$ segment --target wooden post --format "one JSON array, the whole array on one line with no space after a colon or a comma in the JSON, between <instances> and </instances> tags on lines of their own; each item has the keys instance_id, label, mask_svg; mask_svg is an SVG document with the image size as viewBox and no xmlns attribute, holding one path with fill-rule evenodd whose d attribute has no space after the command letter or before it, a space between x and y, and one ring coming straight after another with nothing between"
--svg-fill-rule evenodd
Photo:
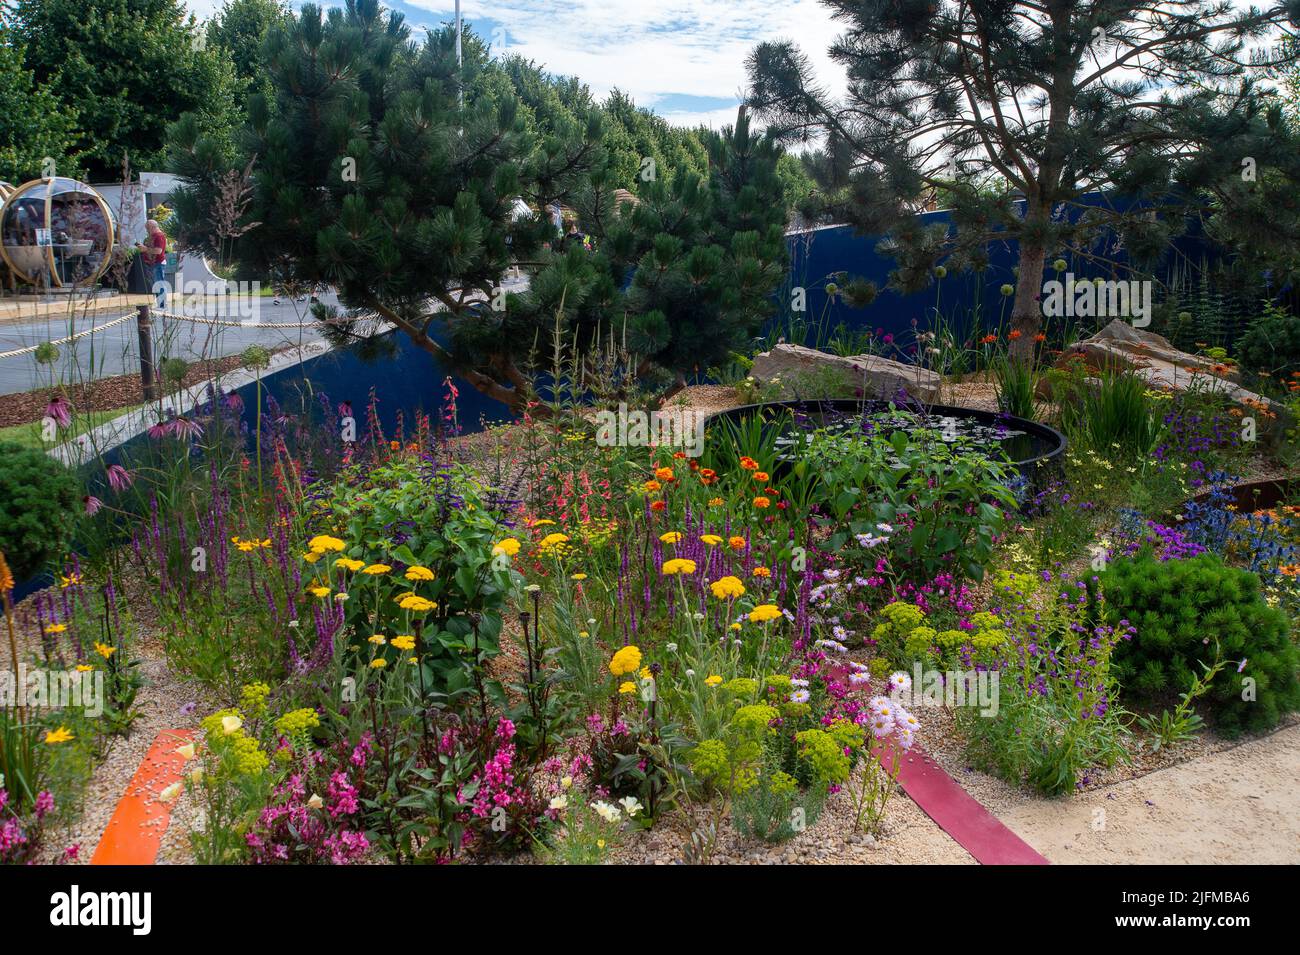
<instances>
[{"instance_id":1,"label":"wooden post","mask_svg":"<svg viewBox=\"0 0 1300 955\"><path fill-rule=\"evenodd\" d=\"M139 340L139 351L141 366L141 380L145 400L155 400L158 396L156 368L154 364L150 307L146 305L137 306L137 321Z\"/></svg>"}]
</instances>

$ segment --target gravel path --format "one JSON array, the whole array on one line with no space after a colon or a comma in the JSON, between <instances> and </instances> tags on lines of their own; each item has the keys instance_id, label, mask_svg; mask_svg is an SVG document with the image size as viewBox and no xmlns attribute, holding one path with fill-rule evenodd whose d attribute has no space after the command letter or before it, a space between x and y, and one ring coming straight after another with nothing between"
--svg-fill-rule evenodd
<instances>
[{"instance_id":1,"label":"gravel path","mask_svg":"<svg viewBox=\"0 0 1300 955\"><path fill-rule=\"evenodd\" d=\"M1053 862L1079 864L1265 864L1294 865L1300 862L1300 789L1295 784L1300 765L1300 727L1294 723L1268 736L1061 801L1033 800L999 814L1003 821Z\"/></svg>"}]
</instances>

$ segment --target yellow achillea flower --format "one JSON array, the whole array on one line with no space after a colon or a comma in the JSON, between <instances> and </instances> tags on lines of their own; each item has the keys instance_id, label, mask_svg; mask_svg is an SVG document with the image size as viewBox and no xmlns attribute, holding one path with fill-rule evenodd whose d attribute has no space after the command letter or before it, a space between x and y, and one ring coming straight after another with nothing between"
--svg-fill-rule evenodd
<instances>
[{"instance_id":1,"label":"yellow achillea flower","mask_svg":"<svg viewBox=\"0 0 1300 955\"><path fill-rule=\"evenodd\" d=\"M705 534L700 537L701 542L702 542L709 546L715 546L722 542L722 538L716 535L710 534Z\"/></svg>"},{"instance_id":2,"label":"yellow achillea flower","mask_svg":"<svg viewBox=\"0 0 1300 955\"><path fill-rule=\"evenodd\" d=\"M366 566L364 561L341 557L335 560L334 567L340 567L349 571L355 572L363 569Z\"/></svg>"},{"instance_id":3,"label":"yellow achillea flower","mask_svg":"<svg viewBox=\"0 0 1300 955\"><path fill-rule=\"evenodd\" d=\"M407 652L412 651L415 647L415 637L412 635L401 635L393 638L390 642L392 646L401 651Z\"/></svg>"},{"instance_id":4,"label":"yellow achillea flower","mask_svg":"<svg viewBox=\"0 0 1300 955\"><path fill-rule=\"evenodd\" d=\"M375 634L368 638L369 643L377 645L383 645L387 642L387 638L380 634Z\"/></svg>"},{"instance_id":5,"label":"yellow achillea flower","mask_svg":"<svg viewBox=\"0 0 1300 955\"><path fill-rule=\"evenodd\" d=\"M715 686L720 685L723 681L721 675L713 674L705 678L704 683L709 686Z\"/></svg>"},{"instance_id":6,"label":"yellow achillea flower","mask_svg":"<svg viewBox=\"0 0 1300 955\"><path fill-rule=\"evenodd\" d=\"M733 599L741 596L746 592L743 584L736 576L726 576L711 583L710 588L714 596L720 599Z\"/></svg>"},{"instance_id":7,"label":"yellow achillea flower","mask_svg":"<svg viewBox=\"0 0 1300 955\"><path fill-rule=\"evenodd\" d=\"M408 568L405 573L405 578L413 582L422 581L433 581L435 577L434 573L428 568L420 565L416 565Z\"/></svg>"},{"instance_id":8,"label":"yellow achillea flower","mask_svg":"<svg viewBox=\"0 0 1300 955\"><path fill-rule=\"evenodd\" d=\"M320 559L322 555L322 552L309 552L302 555L303 560L309 563L314 563Z\"/></svg>"},{"instance_id":9,"label":"yellow achillea flower","mask_svg":"<svg viewBox=\"0 0 1300 955\"><path fill-rule=\"evenodd\" d=\"M309 550L315 552L322 553L331 551L336 552L343 551L346 546L343 541L338 538L327 535L317 535L310 540L308 544Z\"/></svg>"},{"instance_id":10,"label":"yellow achillea flower","mask_svg":"<svg viewBox=\"0 0 1300 955\"><path fill-rule=\"evenodd\" d=\"M74 737L70 730L63 726L59 726L57 729L47 732L43 741L48 744L56 744L71 741Z\"/></svg>"},{"instance_id":11,"label":"yellow achillea flower","mask_svg":"<svg viewBox=\"0 0 1300 955\"><path fill-rule=\"evenodd\" d=\"M579 572L571 575L571 579L575 581L581 581L587 579L588 575L585 573Z\"/></svg>"},{"instance_id":12,"label":"yellow achillea flower","mask_svg":"<svg viewBox=\"0 0 1300 955\"><path fill-rule=\"evenodd\" d=\"M609 664L609 669L612 675L617 676L632 673L640 668L642 655L638 647L634 645L628 645L617 651L612 658Z\"/></svg>"},{"instance_id":13,"label":"yellow achillea flower","mask_svg":"<svg viewBox=\"0 0 1300 955\"><path fill-rule=\"evenodd\" d=\"M540 549L544 551L555 548L561 544L567 543L570 539L568 535L561 533L552 533L544 537L539 543Z\"/></svg>"},{"instance_id":14,"label":"yellow achillea flower","mask_svg":"<svg viewBox=\"0 0 1300 955\"><path fill-rule=\"evenodd\" d=\"M506 538L494 545L492 551L493 555L499 555L503 554L510 557L515 556L519 551L521 546L519 541L513 538Z\"/></svg>"},{"instance_id":15,"label":"yellow achillea flower","mask_svg":"<svg viewBox=\"0 0 1300 955\"><path fill-rule=\"evenodd\" d=\"M676 558L664 562L662 569L663 575L670 575L683 574L690 575L694 573L696 569L696 564L693 560L681 558Z\"/></svg>"},{"instance_id":16,"label":"yellow achillea flower","mask_svg":"<svg viewBox=\"0 0 1300 955\"><path fill-rule=\"evenodd\" d=\"M680 542L682 538L682 533L674 531L672 532L668 532L660 536L660 540L661 542L674 545Z\"/></svg>"},{"instance_id":17,"label":"yellow achillea flower","mask_svg":"<svg viewBox=\"0 0 1300 955\"><path fill-rule=\"evenodd\" d=\"M370 662L370 667L374 669L381 669L387 666L387 662L383 657L378 657Z\"/></svg>"},{"instance_id":18,"label":"yellow achillea flower","mask_svg":"<svg viewBox=\"0 0 1300 955\"><path fill-rule=\"evenodd\" d=\"M391 566L380 563L376 563L365 567L360 571L364 574L374 576L388 573L392 570Z\"/></svg>"},{"instance_id":19,"label":"yellow achillea flower","mask_svg":"<svg viewBox=\"0 0 1300 955\"><path fill-rule=\"evenodd\" d=\"M636 692L636 684L631 681L625 681L619 685L619 694L631 694Z\"/></svg>"},{"instance_id":20,"label":"yellow achillea flower","mask_svg":"<svg viewBox=\"0 0 1300 955\"><path fill-rule=\"evenodd\" d=\"M419 613L431 611L437 608L438 603L413 595L404 598L400 601L399 605L402 609Z\"/></svg>"},{"instance_id":21,"label":"yellow achillea flower","mask_svg":"<svg viewBox=\"0 0 1300 955\"><path fill-rule=\"evenodd\" d=\"M308 587L308 592L319 598L324 598L330 594L331 590L328 586L320 585L316 586Z\"/></svg>"},{"instance_id":22,"label":"yellow achillea flower","mask_svg":"<svg viewBox=\"0 0 1300 955\"><path fill-rule=\"evenodd\" d=\"M96 668L92 665L84 664L79 664L76 668L76 672L91 672Z\"/></svg>"},{"instance_id":23,"label":"yellow achillea flower","mask_svg":"<svg viewBox=\"0 0 1300 955\"><path fill-rule=\"evenodd\" d=\"M532 527L549 526L555 524L555 521L550 519L540 519L535 521L531 525Z\"/></svg>"},{"instance_id":24,"label":"yellow achillea flower","mask_svg":"<svg viewBox=\"0 0 1300 955\"><path fill-rule=\"evenodd\" d=\"M749 620L753 622L760 623L776 619L782 616L781 610L775 604L763 604L754 608L748 616Z\"/></svg>"}]
</instances>

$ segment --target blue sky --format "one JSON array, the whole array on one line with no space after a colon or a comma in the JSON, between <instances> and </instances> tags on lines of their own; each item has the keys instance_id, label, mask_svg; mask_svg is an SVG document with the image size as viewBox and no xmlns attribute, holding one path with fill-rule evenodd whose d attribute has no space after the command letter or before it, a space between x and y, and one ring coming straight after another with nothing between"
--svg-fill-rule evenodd
<instances>
[{"instance_id":1,"label":"blue sky","mask_svg":"<svg viewBox=\"0 0 1300 955\"><path fill-rule=\"evenodd\" d=\"M616 87L677 125L721 125L733 122L745 80L744 61L750 50L763 39L788 38L797 42L816 64L819 81L835 87L842 83L842 71L831 64L824 53L839 30L818 0L491 0L462 0L462 17L496 49L522 54L555 73L578 76L600 98ZM413 26L436 26L454 18L454 0L388 0L387 5L404 13ZM186 0L189 8L202 19L220 7L222 0ZM325 0L323 6L340 5Z\"/></svg>"}]
</instances>

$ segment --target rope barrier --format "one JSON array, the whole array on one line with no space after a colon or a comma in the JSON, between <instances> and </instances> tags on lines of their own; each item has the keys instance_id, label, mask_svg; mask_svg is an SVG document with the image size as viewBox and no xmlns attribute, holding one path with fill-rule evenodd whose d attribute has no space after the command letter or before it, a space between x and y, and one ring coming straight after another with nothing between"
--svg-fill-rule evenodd
<instances>
[{"instance_id":1,"label":"rope barrier","mask_svg":"<svg viewBox=\"0 0 1300 955\"><path fill-rule=\"evenodd\" d=\"M110 322L77 332L70 336L61 339L46 343L45 342L0 353L0 359L18 356L34 352L45 344L60 345L69 343L83 336L115 326L133 318L133 314L128 314Z\"/></svg>"},{"instance_id":2,"label":"rope barrier","mask_svg":"<svg viewBox=\"0 0 1300 955\"><path fill-rule=\"evenodd\" d=\"M256 329L303 329L317 326L321 323L314 320L303 323L254 323L242 321L225 321L156 310L153 314L166 318L210 325ZM34 352L45 344L62 345L70 343L84 336L98 332L135 318L133 312L112 321L86 329L64 338L23 347L0 353L0 359L15 357Z\"/></svg>"}]
</instances>

